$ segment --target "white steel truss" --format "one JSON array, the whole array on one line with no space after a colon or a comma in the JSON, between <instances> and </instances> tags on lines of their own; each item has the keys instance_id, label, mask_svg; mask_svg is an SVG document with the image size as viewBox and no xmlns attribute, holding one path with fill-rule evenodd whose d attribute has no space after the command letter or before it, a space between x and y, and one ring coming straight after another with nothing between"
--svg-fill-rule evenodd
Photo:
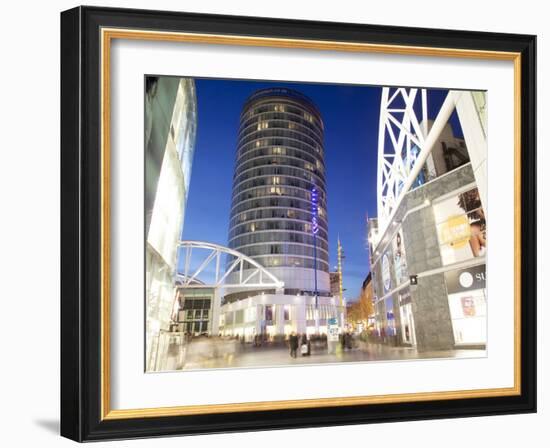
<instances>
[{"instance_id":1,"label":"white steel truss","mask_svg":"<svg viewBox=\"0 0 550 448\"><path fill-rule=\"evenodd\" d=\"M434 120L428 130L428 122L427 93L426 89L384 87L382 91L379 130L378 153L377 197L378 219L378 235L383 235L404 195L408 192L418 177L435 144L456 106L462 101L463 93L458 91L449 91ZM477 114L476 110L471 108L458 114L466 135L472 126L465 127L463 122L466 115ZM482 149L482 153L486 154L486 148ZM469 149L470 155L473 150Z\"/></svg>"},{"instance_id":2,"label":"white steel truss","mask_svg":"<svg viewBox=\"0 0 550 448\"><path fill-rule=\"evenodd\" d=\"M278 289L284 287L284 282L278 280L275 276L253 259L239 252L223 246L207 242L186 240L178 242L178 247L182 249L184 272L177 275L177 279L181 284L177 287L206 288L261 288ZM214 279L205 283L198 279L199 275L210 267L214 267ZM228 267L224 271L221 266L222 257L225 253L233 257ZM198 253L198 267L191 269L191 258ZM224 283L228 276L233 273L238 274L232 277L231 283Z\"/></svg>"},{"instance_id":3,"label":"white steel truss","mask_svg":"<svg viewBox=\"0 0 550 448\"><path fill-rule=\"evenodd\" d=\"M382 91L380 111L378 150L377 203L379 227L385 229L389 218L396 207L405 183L415 163L415 159L423 147L428 133L427 108L427 89L383 87ZM421 111L421 120L419 120L415 109Z\"/></svg>"}]
</instances>

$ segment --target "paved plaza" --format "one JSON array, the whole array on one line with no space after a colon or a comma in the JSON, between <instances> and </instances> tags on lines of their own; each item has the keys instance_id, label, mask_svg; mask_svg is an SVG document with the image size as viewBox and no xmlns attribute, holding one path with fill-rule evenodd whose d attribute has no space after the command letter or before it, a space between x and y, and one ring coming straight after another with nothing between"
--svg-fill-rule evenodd
<instances>
[{"instance_id":1,"label":"paved plaza","mask_svg":"<svg viewBox=\"0 0 550 448\"><path fill-rule=\"evenodd\" d=\"M283 345L254 347L251 343L243 344L234 340L227 341L211 339L197 339L180 348L183 352L180 358L183 362L176 364L169 358L167 366L168 370L186 370L255 367L274 367L298 365L352 362L394 361L403 360L445 358L476 358L486 356L486 350L473 350L473 349L418 352L415 348L403 347L393 347L381 344L366 344L362 343L356 348L344 350L338 345L334 353L329 353L326 348L312 348L310 356L302 356L299 352L296 358L291 357L289 349ZM167 356L175 359L176 353L173 349Z\"/></svg>"}]
</instances>

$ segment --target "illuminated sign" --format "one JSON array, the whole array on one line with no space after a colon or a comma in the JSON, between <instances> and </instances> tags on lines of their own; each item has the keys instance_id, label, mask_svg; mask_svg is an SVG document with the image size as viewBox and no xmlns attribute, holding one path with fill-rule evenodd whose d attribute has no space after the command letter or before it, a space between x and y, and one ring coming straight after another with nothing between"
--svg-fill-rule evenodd
<instances>
[{"instance_id":1,"label":"illuminated sign","mask_svg":"<svg viewBox=\"0 0 550 448\"><path fill-rule=\"evenodd\" d=\"M458 216L450 217L443 223L440 230L441 240L442 244L448 244L456 248L464 247L469 242L471 234L470 224L467 215L460 215Z\"/></svg>"},{"instance_id":2,"label":"illuminated sign","mask_svg":"<svg viewBox=\"0 0 550 448\"><path fill-rule=\"evenodd\" d=\"M312 232L315 236L317 234L319 229L318 226L318 194L317 190L314 186L311 192L312 216Z\"/></svg>"},{"instance_id":3,"label":"illuminated sign","mask_svg":"<svg viewBox=\"0 0 550 448\"><path fill-rule=\"evenodd\" d=\"M486 266L484 265L479 265L460 270L454 270L445 272L445 280L448 293L451 294L486 288Z\"/></svg>"}]
</instances>

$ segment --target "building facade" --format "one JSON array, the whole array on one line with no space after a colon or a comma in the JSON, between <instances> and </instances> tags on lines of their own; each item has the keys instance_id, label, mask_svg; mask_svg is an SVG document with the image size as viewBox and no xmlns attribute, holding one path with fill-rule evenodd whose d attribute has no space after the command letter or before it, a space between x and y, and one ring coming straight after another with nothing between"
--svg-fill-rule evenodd
<instances>
[{"instance_id":1,"label":"building facade","mask_svg":"<svg viewBox=\"0 0 550 448\"><path fill-rule=\"evenodd\" d=\"M421 351L467 348L484 348L486 344L486 313L487 305L485 267L487 240L485 213L475 175L463 140L447 134L443 134L432 158L436 169L433 177L419 181L404 197L400 203L390 224L378 235L377 220L369 220L369 233L372 280L374 294L375 330L382 341L394 345L415 346ZM450 141L454 146L449 152Z\"/></svg>"},{"instance_id":2,"label":"building facade","mask_svg":"<svg viewBox=\"0 0 550 448\"><path fill-rule=\"evenodd\" d=\"M247 341L252 341L255 336L260 336L264 339L273 340L285 338L293 331L299 334L328 334L329 319L338 317L339 308L336 297L328 296L317 297L317 304L313 295L263 294L253 294L248 298L225 303L222 307L220 326L220 335L225 336L237 336L242 337ZM315 320L316 313L318 314L319 326L317 331Z\"/></svg>"},{"instance_id":3,"label":"building facade","mask_svg":"<svg viewBox=\"0 0 550 448\"><path fill-rule=\"evenodd\" d=\"M284 283L284 291L255 291L234 289L224 299L224 309L244 307L249 302L253 310L246 315L256 315L256 331L265 332L293 331L306 332L309 313L306 302L317 295L317 306L322 301L331 304L331 293L329 273L328 222L323 136L324 130L321 114L311 100L295 90L283 88L272 88L258 91L248 98L242 109L238 138L228 239L228 246L254 259ZM229 326L237 326L227 314L219 324L227 331ZM229 276L226 283L237 283L240 272ZM274 327L273 313L282 317ZM295 316L283 325L284 316ZM290 311L296 304L300 304L300 310ZM271 305L265 302L266 298L275 300ZM233 260L229 257L226 263L231 264ZM247 278L246 268L242 275Z\"/></svg>"},{"instance_id":4,"label":"building facade","mask_svg":"<svg viewBox=\"0 0 550 448\"><path fill-rule=\"evenodd\" d=\"M145 189L146 279L146 360L148 368L157 364L155 357L158 352L159 333L170 330L170 324L173 314L175 296L174 279L177 251L177 243L181 235L194 150L197 117L195 85L193 80L168 77L147 77L145 97Z\"/></svg>"},{"instance_id":5,"label":"building facade","mask_svg":"<svg viewBox=\"0 0 550 448\"><path fill-rule=\"evenodd\" d=\"M192 285L187 287L177 287L177 313L174 317L174 323L178 326L174 330L184 333L189 336L210 335L212 330L212 324L213 306L215 298L215 288L194 287Z\"/></svg>"}]
</instances>

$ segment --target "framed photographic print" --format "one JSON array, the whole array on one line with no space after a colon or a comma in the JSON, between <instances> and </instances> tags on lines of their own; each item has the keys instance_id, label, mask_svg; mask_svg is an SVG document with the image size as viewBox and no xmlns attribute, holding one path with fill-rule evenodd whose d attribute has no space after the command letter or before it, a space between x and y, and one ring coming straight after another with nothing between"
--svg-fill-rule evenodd
<instances>
[{"instance_id":1,"label":"framed photographic print","mask_svg":"<svg viewBox=\"0 0 550 448\"><path fill-rule=\"evenodd\" d=\"M532 412L536 412L536 197L535 36L88 7L80 7L61 13L62 322L61 435L80 441Z\"/></svg>"}]
</instances>

